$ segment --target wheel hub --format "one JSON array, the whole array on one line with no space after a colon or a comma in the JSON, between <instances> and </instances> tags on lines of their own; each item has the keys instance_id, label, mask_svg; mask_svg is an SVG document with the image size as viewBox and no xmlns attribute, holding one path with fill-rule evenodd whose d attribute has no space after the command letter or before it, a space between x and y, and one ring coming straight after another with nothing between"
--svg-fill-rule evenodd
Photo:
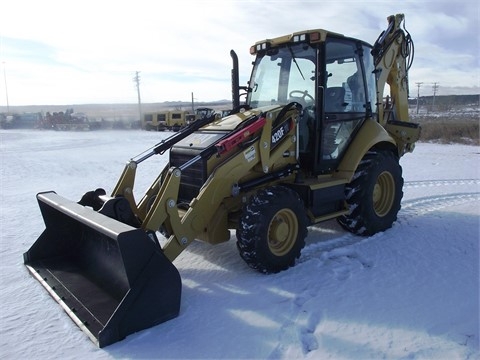
<instances>
[{"instance_id":1,"label":"wheel hub","mask_svg":"<svg viewBox=\"0 0 480 360\"><path fill-rule=\"evenodd\" d=\"M275 239L279 242L285 242L288 236L288 226L285 222L281 221L276 221L276 222L272 224L272 230L273 238Z\"/></svg>"},{"instance_id":2,"label":"wheel hub","mask_svg":"<svg viewBox=\"0 0 480 360\"><path fill-rule=\"evenodd\" d=\"M298 231L298 220L292 210L288 209L282 209L273 217L270 223L268 233L268 245L271 252L277 256L282 256L288 253L294 245L295 243Z\"/></svg>"},{"instance_id":3,"label":"wheel hub","mask_svg":"<svg viewBox=\"0 0 480 360\"><path fill-rule=\"evenodd\" d=\"M395 196L395 180L390 172L384 171L378 176L376 184L374 186L372 197L374 210L377 216L381 217L386 216L391 209L392 208Z\"/></svg>"}]
</instances>

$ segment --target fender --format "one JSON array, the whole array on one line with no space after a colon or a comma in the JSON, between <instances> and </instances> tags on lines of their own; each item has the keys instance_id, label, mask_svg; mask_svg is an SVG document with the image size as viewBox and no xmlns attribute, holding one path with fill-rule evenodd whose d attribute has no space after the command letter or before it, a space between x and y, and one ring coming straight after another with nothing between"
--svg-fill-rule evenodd
<instances>
[{"instance_id":1,"label":"fender","mask_svg":"<svg viewBox=\"0 0 480 360\"><path fill-rule=\"evenodd\" d=\"M397 146L395 141L379 123L372 119L367 119L362 126L350 145L337 169L337 170L333 177L347 179L347 183L351 181L360 161L368 151L377 145L381 144L384 147L390 148L396 152L397 150Z\"/></svg>"}]
</instances>

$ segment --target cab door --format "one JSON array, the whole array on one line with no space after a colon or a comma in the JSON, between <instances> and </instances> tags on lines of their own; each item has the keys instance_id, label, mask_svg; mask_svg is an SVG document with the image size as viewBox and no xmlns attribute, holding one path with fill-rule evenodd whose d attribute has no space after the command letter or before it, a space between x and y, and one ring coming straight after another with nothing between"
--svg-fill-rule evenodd
<instances>
[{"instance_id":1,"label":"cab door","mask_svg":"<svg viewBox=\"0 0 480 360\"><path fill-rule=\"evenodd\" d=\"M375 86L374 67L370 52L370 46L355 39L337 38L327 38L323 53L323 74L320 78L318 97L320 101L317 128L319 139L316 150L315 169L315 174L329 173L335 170L356 133L366 118L373 116L375 109L375 97L376 91ZM322 68L321 63L318 68Z\"/></svg>"}]
</instances>

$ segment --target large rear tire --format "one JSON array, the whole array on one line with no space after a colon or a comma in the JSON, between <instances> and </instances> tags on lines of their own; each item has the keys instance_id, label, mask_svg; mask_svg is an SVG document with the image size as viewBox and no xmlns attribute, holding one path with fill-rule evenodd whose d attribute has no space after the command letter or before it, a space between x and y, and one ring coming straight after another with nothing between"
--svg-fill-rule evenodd
<instances>
[{"instance_id":1,"label":"large rear tire","mask_svg":"<svg viewBox=\"0 0 480 360\"><path fill-rule=\"evenodd\" d=\"M283 186L274 186L269 188L261 190L250 199L249 203L244 206L236 232L237 240L237 247L242 258L250 267L264 273L275 273L286 269L294 265L296 259L300 256L301 250L304 246L307 233L307 218L303 202L295 191Z\"/></svg>"},{"instance_id":2,"label":"large rear tire","mask_svg":"<svg viewBox=\"0 0 480 360\"><path fill-rule=\"evenodd\" d=\"M381 151L377 152L370 152L366 154L360 163L351 183L346 186L346 198L349 208L349 214L336 218L343 228L355 234L367 236L389 229L397 219L397 215L401 207L401 200L403 196L403 184L402 169L399 163L398 157L392 151Z\"/></svg>"}]
</instances>

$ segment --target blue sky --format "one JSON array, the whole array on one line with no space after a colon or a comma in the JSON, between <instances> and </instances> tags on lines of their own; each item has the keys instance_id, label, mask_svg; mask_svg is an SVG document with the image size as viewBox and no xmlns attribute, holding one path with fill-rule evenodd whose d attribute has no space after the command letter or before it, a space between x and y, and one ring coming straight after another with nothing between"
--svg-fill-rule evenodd
<instances>
[{"instance_id":1,"label":"blue sky","mask_svg":"<svg viewBox=\"0 0 480 360\"><path fill-rule=\"evenodd\" d=\"M290 0L235 1L227 0L179 0L167 2L140 0L135 1L85 0L78 2L46 0L16 0L0 5L1 20L0 25L0 111L5 108L7 95L10 106L36 104L133 103L138 99L133 79L136 71L140 71L142 102L189 101L193 92L196 101L207 101L231 98L230 81L231 59L229 53L232 48L239 56L241 79L241 86L247 83L252 59L248 48L257 41L305 29L324 28L373 43L386 27L386 16L397 13L405 13L406 27L415 43L415 59L409 75L411 96L416 96L417 90L415 83L422 82L419 95L432 95L434 83L438 83L438 95L480 93L480 24L480 4L475 0L443 1L393 1L323 0L312 1Z\"/></svg>"}]
</instances>

